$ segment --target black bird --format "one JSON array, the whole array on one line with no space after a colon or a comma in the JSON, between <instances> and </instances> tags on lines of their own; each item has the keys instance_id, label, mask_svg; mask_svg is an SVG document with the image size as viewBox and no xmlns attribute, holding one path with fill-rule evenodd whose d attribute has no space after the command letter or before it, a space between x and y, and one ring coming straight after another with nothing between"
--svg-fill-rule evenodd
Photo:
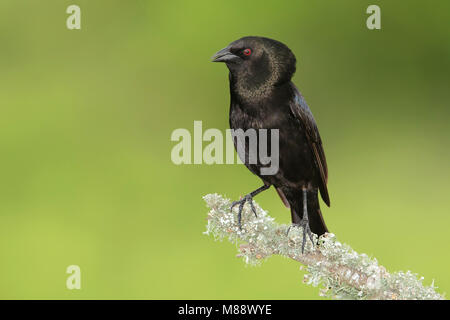
<instances>
[{"instance_id":1,"label":"black bird","mask_svg":"<svg viewBox=\"0 0 450 320\"><path fill-rule=\"evenodd\" d=\"M265 129L269 130L278 129L279 137L279 171L272 175L262 175L260 169L264 166L259 159L256 163L249 163L249 142L245 141L245 160L242 159L249 170L261 178L265 185L246 195L242 200L233 202L231 209L239 203L238 221L240 226L242 208L246 201L249 201L254 212L253 197L273 185L285 205L291 209L292 223L303 227L303 246L305 242L307 233L312 241L311 231L320 236L328 231L320 211L318 196L319 191L324 202L329 206L330 200L327 188L327 165L320 135L314 118L302 95L291 80L296 70L296 58L290 49L281 42L268 38L251 36L242 38L233 42L225 48L217 52L212 58L212 62L224 62L229 70L231 104L229 118L231 129ZM237 143L234 138L235 148Z\"/></svg>"}]
</instances>

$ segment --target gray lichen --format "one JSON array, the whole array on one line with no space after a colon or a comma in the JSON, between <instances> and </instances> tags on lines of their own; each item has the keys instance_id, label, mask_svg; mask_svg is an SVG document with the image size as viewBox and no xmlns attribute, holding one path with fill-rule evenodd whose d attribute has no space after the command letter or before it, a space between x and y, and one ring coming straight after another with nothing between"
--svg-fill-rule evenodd
<instances>
[{"instance_id":1,"label":"gray lichen","mask_svg":"<svg viewBox=\"0 0 450 320\"><path fill-rule=\"evenodd\" d=\"M254 265L258 264L272 255L276 254L291 258L306 266L305 283L316 287L321 286L320 295L338 299L365 299L408 300L412 299L425 300L445 299L435 291L434 282L429 286L423 286L423 278L409 271L403 272L390 273L373 258L356 252L349 246L338 242L334 234L329 233L319 237L319 245L314 248L309 240L305 245L305 252L301 255L302 235L302 228L293 228L287 236L287 225L279 225L262 209L255 202L256 218L247 202L242 213L242 229L240 230L237 223L237 207L230 211L231 201L217 194L209 194L203 197L209 208L207 228L204 234L211 235L217 240L227 239L232 242L240 244L238 257L242 258L247 264Z\"/></svg>"}]
</instances>

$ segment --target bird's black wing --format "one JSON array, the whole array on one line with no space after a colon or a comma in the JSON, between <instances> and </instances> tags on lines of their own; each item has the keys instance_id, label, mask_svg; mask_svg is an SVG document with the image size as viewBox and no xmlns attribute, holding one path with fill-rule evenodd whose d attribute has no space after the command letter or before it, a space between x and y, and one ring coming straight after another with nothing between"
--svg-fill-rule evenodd
<instances>
[{"instance_id":1,"label":"bird's black wing","mask_svg":"<svg viewBox=\"0 0 450 320\"><path fill-rule=\"evenodd\" d=\"M310 146L315 158L316 165L320 173L321 180L319 186L320 193L323 200L330 207L330 201L327 188L328 172L326 160L320 135L314 118L306 102L301 94L296 87L292 84L294 91L294 98L290 104L290 108L295 118L299 120L301 126L305 132Z\"/></svg>"}]
</instances>

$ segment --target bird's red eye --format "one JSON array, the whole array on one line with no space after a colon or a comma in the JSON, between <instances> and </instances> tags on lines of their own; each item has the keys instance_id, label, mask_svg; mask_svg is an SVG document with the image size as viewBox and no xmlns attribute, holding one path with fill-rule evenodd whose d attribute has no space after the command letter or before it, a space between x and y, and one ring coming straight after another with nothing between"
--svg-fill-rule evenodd
<instances>
[{"instance_id":1,"label":"bird's red eye","mask_svg":"<svg viewBox=\"0 0 450 320\"><path fill-rule=\"evenodd\" d=\"M248 48L243 50L243 54L246 56L250 56L252 52L251 49Z\"/></svg>"}]
</instances>

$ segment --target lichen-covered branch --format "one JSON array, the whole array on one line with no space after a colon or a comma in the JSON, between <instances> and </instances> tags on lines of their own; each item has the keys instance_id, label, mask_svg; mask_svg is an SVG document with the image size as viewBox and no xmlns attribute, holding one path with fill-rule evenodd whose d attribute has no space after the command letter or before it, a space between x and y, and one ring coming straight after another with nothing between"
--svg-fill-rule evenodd
<instances>
[{"instance_id":1,"label":"lichen-covered branch","mask_svg":"<svg viewBox=\"0 0 450 320\"><path fill-rule=\"evenodd\" d=\"M422 284L423 278L419 278L410 271L390 273L374 259L366 255L357 253L347 245L339 242L333 234L327 234L319 238L318 246L313 247L311 241L307 241L304 254L301 254L302 236L302 228L293 228L287 236L287 225L279 225L262 209L255 203L257 217L253 214L248 203L245 204L242 216L242 231L238 227L236 218L237 208L231 213L230 209L231 201L217 194L209 194L203 197L209 208L207 228L205 234L213 235L215 239L227 239L232 242L240 244L240 252L238 256L243 258L247 264L257 264L274 254L285 256L295 260L306 266L305 283L315 286L321 286L320 295L327 296L337 299L428 299L445 299L436 291L433 283L428 287Z\"/></svg>"}]
</instances>

